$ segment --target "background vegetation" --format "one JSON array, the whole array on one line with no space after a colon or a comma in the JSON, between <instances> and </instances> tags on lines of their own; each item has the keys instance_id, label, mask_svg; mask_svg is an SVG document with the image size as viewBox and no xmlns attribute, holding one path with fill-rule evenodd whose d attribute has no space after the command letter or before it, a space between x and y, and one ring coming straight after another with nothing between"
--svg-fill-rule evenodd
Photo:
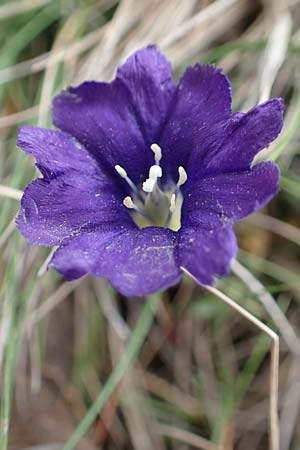
<instances>
[{"instance_id":1,"label":"background vegetation","mask_svg":"<svg viewBox=\"0 0 300 450\"><path fill-rule=\"evenodd\" d=\"M114 292L106 281L88 277L69 284L55 273L44 271L49 249L28 245L15 228L14 219L19 207L20 190L37 174L33 161L15 147L17 127L25 122L51 127L50 106L53 95L69 84L77 84L85 79L111 79L116 67L131 51L149 43L157 43L173 63L177 78L185 66L197 61L215 63L223 68L233 82L234 110L246 110L271 96L283 96L286 104L285 128L280 138L262 156L277 159L282 171L281 192L267 208L237 226L240 246L238 261L230 277L218 283L218 288L261 319L280 335L280 365L279 388L280 418L280 450L300 450L300 343L298 339L300 320L300 230L300 152L299 135L300 113L299 71L300 41L300 2L295 0L23 0L0 2L0 314L1 450L35 449L40 450L80 449L141 450L195 449L214 450L265 450L268 445L270 338L210 293L197 287L188 279L161 296L148 299L148 316L143 310L145 299L125 299ZM124 350L137 322L137 327L124 358ZM122 358L113 380L108 375ZM111 381L122 381L115 390ZM151 310L156 316L151 326ZM144 334L146 339L138 356ZM131 359L135 363L125 371ZM102 401L102 413L97 414Z\"/></svg>"}]
</instances>

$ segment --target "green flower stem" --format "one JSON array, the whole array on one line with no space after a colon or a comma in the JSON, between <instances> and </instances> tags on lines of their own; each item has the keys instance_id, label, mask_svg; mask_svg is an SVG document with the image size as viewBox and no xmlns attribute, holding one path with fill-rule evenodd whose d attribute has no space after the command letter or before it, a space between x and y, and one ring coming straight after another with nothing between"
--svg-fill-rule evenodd
<instances>
[{"instance_id":1,"label":"green flower stem","mask_svg":"<svg viewBox=\"0 0 300 450\"><path fill-rule=\"evenodd\" d=\"M159 294L148 297L135 327L131 335L127 346L119 362L112 372L99 395L77 428L63 447L62 450L73 450L76 445L86 433L93 423L97 416L103 409L106 403L126 372L137 356L151 327L160 298Z\"/></svg>"}]
</instances>

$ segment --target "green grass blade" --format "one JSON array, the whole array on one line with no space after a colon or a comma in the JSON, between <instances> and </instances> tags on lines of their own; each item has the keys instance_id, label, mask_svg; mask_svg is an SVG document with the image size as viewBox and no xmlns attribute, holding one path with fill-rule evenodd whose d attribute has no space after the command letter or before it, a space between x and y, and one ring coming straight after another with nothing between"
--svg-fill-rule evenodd
<instances>
[{"instance_id":1,"label":"green grass blade","mask_svg":"<svg viewBox=\"0 0 300 450\"><path fill-rule=\"evenodd\" d=\"M295 180L291 178L285 177L287 176L282 176L281 179L281 188L288 193L293 196L294 196L299 199L300 197L300 184L298 180Z\"/></svg>"},{"instance_id":2,"label":"green grass blade","mask_svg":"<svg viewBox=\"0 0 300 450\"><path fill-rule=\"evenodd\" d=\"M144 307L141 313L135 328L131 335L127 346L118 364L114 369L96 400L91 407L88 412L75 431L63 447L62 450L72 450L88 430L97 416L102 410L108 400L125 373L137 356L140 350L152 324L156 309L160 299L160 295L153 295L146 300Z\"/></svg>"},{"instance_id":3,"label":"green grass blade","mask_svg":"<svg viewBox=\"0 0 300 450\"><path fill-rule=\"evenodd\" d=\"M21 51L29 44L45 29L60 17L60 11L58 3L55 1L37 14L21 28L15 32L13 36L6 43L2 49L0 63L0 68L6 67L14 62Z\"/></svg>"}]
</instances>

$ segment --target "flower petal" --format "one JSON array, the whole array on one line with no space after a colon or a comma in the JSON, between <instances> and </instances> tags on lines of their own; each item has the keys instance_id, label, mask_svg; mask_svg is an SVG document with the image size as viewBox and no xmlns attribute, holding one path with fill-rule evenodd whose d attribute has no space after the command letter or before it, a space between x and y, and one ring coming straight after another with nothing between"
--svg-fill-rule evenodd
<instances>
[{"instance_id":1,"label":"flower petal","mask_svg":"<svg viewBox=\"0 0 300 450\"><path fill-rule=\"evenodd\" d=\"M190 188L185 194L182 211L182 226L202 226L208 229L231 224L245 217L263 206L275 195L279 188L279 170L277 165L271 162L265 162L256 165L252 169L247 171L222 174L211 176L201 179Z\"/></svg>"},{"instance_id":2,"label":"flower petal","mask_svg":"<svg viewBox=\"0 0 300 450\"><path fill-rule=\"evenodd\" d=\"M17 144L24 151L35 158L37 162L37 166L45 177L50 178L69 171L74 171L87 174L100 174L100 170L97 166L95 160L91 157L87 151L75 138L64 132L58 131L32 126L24 126L19 129Z\"/></svg>"},{"instance_id":3,"label":"flower petal","mask_svg":"<svg viewBox=\"0 0 300 450\"><path fill-rule=\"evenodd\" d=\"M101 229L90 233L84 233L77 237L66 240L54 255L50 265L69 279L77 278L87 273L91 273L99 277L104 277L109 279L114 287L126 296L143 296L171 286L177 283L181 277L181 273L174 260L174 247L177 234L168 229L153 227L138 229L132 227L123 232L119 230L105 232Z\"/></svg>"},{"instance_id":4,"label":"flower petal","mask_svg":"<svg viewBox=\"0 0 300 450\"><path fill-rule=\"evenodd\" d=\"M191 151L197 147L198 167L200 167L199 162L214 144L215 140L215 130L218 130L221 124L229 119L231 115L231 91L230 84L227 78L220 70L210 65L198 65L188 68L180 80L175 98L165 127L159 142L163 150L162 166L173 179L177 177L177 170L178 166L182 165L186 168ZM170 168L174 169L170 172Z\"/></svg>"},{"instance_id":5,"label":"flower petal","mask_svg":"<svg viewBox=\"0 0 300 450\"><path fill-rule=\"evenodd\" d=\"M232 227L227 227L222 229L212 230L206 230L198 227L191 227L187 228L182 228L179 233L179 238L177 250L177 257L178 265L187 269L192 275L196 277L201 284L208 285L214 284L213 276L224 276L229 273L231 260L236 256L238 248L235 234Z\"/></svg>"},{"instance_id":6,"label":"flower petal","mask_svg":"<svg viewBox=\"0 0 300 450\"><path fill-rule=\"evenodd\" d=\"M53 100L53 121L56 126L76 137L88 150L93 156L101 167L110 173L114 174L114 167L117 163L122 166L128 171L128 175L137 183L147 172L150 162L150 149L148 157L149 161L145 155L145 142L134 114L128 93L125 88L118 79L110 83L86 82L75 88L71 87Z\"/></svg>"},{"instance_id":7,"label":"flower petal","mask_svg":"<svg viewBox=\"0 0 300 450\"><path fill-rule=\"evenodd\" d=\"M176 86L172 79L172 69L170 64L155 46L149 46L138 51L128 58L124 65L120 66L117 73L117 78L121 80L128 90L130 95L131 102L134 108L139 125L148 144L149 145L155 142L165 122L170 106L172 98L176 90Z\"/></svg>"},{"instance_id":8,"label":"flower petal","mask_svg":"<svg viewBox=\"0 0 300 450\"><path fill-rule=\"evenodd\" d=\"M282 129L284 105L281 99L273 99L251 109L247 114L235 114L224 133L225 137L219 144L214 154L208 154L208 164L204 163L205 169L205 173L213 173L230 172L249 169L252 162L256 154L276 139ZM191 161L191 167L195 163L192 156Z\"/></svg>"},{"instance_id":9,"label":"flower petal","mask_svg":"<svg viewBox=\"0 0 300 450\"><path fill-rule=\"evenodd\" d=\"M60 176L51 180L43 179L37 179L27 186L21 201L21 208L17 220L17 224L22 234L32 243L48 245L57 245L66 237L79 234L86 229L92 229L99 224L110 226L117 223L121 227L133 222L126 209L122 204L122 196L116 189L99 178L88 175L68 173L65 177Z\"/></svg>"},{"instance_id":10,"label":"flower petal","mask_svg":"<svg viewBox=\"0 0 300 450\"><path fill-rule=\"evenodd\" d=\"M76 137L91 153L100 164L114 174L114 167L117 163L122 166L128 171L128 175L137 183L144 179L153 161L153 155L150 148L163 124L169 107L170 98L175 88L172 83L170 65L154 47L148 47L137 52L127 60L125 64L118 69L117 78L110 83L86 82L77 87L72 87L55 98L53 104L53 121L56 126Z\"/></svg>"}]
</instances>

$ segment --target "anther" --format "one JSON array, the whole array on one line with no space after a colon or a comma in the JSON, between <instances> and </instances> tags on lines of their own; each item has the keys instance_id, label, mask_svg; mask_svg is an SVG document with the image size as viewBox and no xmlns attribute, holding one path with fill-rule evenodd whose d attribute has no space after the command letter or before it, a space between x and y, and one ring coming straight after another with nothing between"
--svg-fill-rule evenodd
<instances>
[{"instance_id":1,"label":"anther","mask_svg":"<svg viewBox=\"0 0 300 450\"><path fill-rule=\"evenodd\" d=\"M129 177L128 176L127 173L125 169L119 165L115 165L114 167L117 172L121 177L125 179Z\"/></svg>"},{"instance_id":2,"label":"anther","mask_svg":"<svg viewBox=\"0 0 300 450\"><path fill-rule=\"evenodd\" d=\"M125 206L129 209L135 209L135 206L130 196L126 196L128 197L125 197L123 201L123 205Z\"/></svg>"},{"instance_id":3,"label":"anther","mask_svg":"<svg viewBox=\"0 0 300 450\"><path fill-rule=\"evenodd\" d=\"M130 196L128 196L124 198L123 203L124 206L129 209L133 209L135 212L141 215L147 219L148 221L153 222L152 220L145 211L140 208L135 204Z\"/></svg>"},{"instance_id":4,"label":"anther","mask_svg":"<svg viewBox=\"0 0 300 450\"><path fill-rule=\"evenodd\" d=\"M187 174L185 170L182 166L179 166L178 170L179 176L178 183L177 181L177 186L178 188L184 184L187 180Z\"/></svg>"},{"instance_id":5,"label":"anther","mask_svg":"<svg viewBox=\"0 0 300 450\"><path fill-rule=\"evenodd\" d=\"M144 199L139 191L133 182L128 176L127 172L126 171L123 167L119 165L115 165L114 167L116 171L127 183L130 187L131 189L139 199L140 201L144 202Z\"/></svg>"},{"instance_id":6,"label":"anther","mask_svg":"<svg viewBox=\"0 0 300 450\"><path fill-rule=\"evenodd\" d=\"M157 164L159 167L159 163L162 157L162 152L161 148L158 144L154 143L150 146L150 147L154 154L156 166Z\"/></svg>"}]
</instances>

